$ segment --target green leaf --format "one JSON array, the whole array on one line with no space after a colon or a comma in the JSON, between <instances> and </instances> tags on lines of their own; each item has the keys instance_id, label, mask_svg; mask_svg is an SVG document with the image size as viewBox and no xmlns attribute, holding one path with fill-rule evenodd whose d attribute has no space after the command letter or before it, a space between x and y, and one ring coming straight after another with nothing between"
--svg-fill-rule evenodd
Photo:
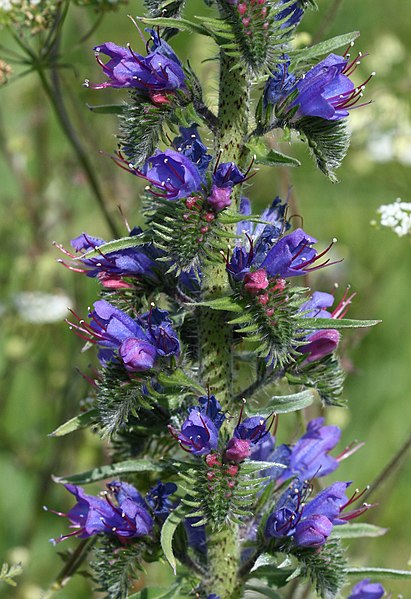
<instances>
[{"instance_id":1,"label":"green leaf","mask_svg":"<svg viewBox=\"0 0 411 599\"><path fill-rule=\"evenodd\" d=\"M411 570L402 570L390 569L375 567L363 567L361 568L350 568L346 569L346 574L351 577L361 577L359 578L368 577L386 578L403 579L411 579Z\"/></svg>"},{"instance_id":2,"label":"green leaf","mask_svg":"<svg viewBox=\"0 0 411 599\"><path fill-rule=\"evenodd\" d=\"M181 503L175 510L170 513L163 525L161 531L161 545L166 558L173 570L174 574L176 574L176 561L173 550L172 545L174 535L178 526L187 514L187 507Z\"/></svg>"},{"instance_id":3,"label":"green leaf","mask_svg":"<svg viewBox=\"0 0 411 599\"><path fill-rule=\"evenodd\" d=\"M300 161L295 158L289 156L273 149L268 148L263 141L259 140L253 143L247 144L248 149L255 155L255 160L256 164L261 164L271 166L285 166L296 167L301 165Z\"/></svg>"},{"instance_id":4,"label":"green leaf","mask_svg":"<svg viewBox=\"0 0 411 599\"><path fill-rule=\"evenodd\" d=\"M82 260L101 256L101 254L105 254L126 249L135 247L141 245L148 242L142 235L137 235L130 237L126 237L108 242L99 246L98 250L94 249L81 255L82 256L77 259Z\"/></svg>"},{"instance_id":5,"label":"green leaf","mask_svg":"<svg viewBox=\"0 0 411 599\"><path fill-rule=\"evenodd\" d=\"M364 328L374 326L382 322L379 320L365 320L343 319L312 318L304 318L300 321L303 328L308 330L321 329L332 329L355 328Z\"/></svg>"},{"instance_id":6,"label":"green leaf","mask_svg":"<svg viewBox=\"0 0 411 599\"><path fill-rule=\"evenodd\" d=\"M18 585L17 584L14 579L15 577L20 576L23 572L22 563L13 564L9 566L7 563L3 563L0 572L0 581L4 582L9 585L14 587Z\"/></svg>"},{"instance_id":7,"label":"green leaf","mask_svg":"<svg viewBox=\"0 0 411 599\"><path fill-rule=\"evenodd\" d=\"M194 380L189 377L180 369L176 369L173 373L169 374L162 372L158 376L158 381L162 386L167 387L183 387L192 388L203 394L205 393L205 389L198 383Z\"/></svg>"},{"instance_id":8,"label":"green leaf","mask_svg":"<svg viewBox=\"0 0 411 599\"><path fill-rule=\"evenodd\" d=\"M61 437L66 435L77 430L85 428L95 420L98 413L97 409L91 409L72 418L60 426L47 436L54 437Z\"/></svg>"},{"instance_id":9,"label":"green leaf","mask_svg":"<svg viewBox=\"0 0 411 599\"><path fill-rule=\"evenodd\" d=\"M201 302L196 303L195 306L208 307L214 310L228 311L233 312L241 312L243 309L241 305L229 296L225 296L217 299Z\"/></svg>"},{"instance_id":10,"label":"green leaf","mask_svg":"<svg viewBox=\"0 0 411 599\"><path fill-rule=\"evenodd\" d=\"M94 105L86 104L87 108L91 111L95 113L102 114L122 114L124 111L125 105L123 104L117 105L119 104L107 105Z\"/></svg>"},{"instance_id":11,"label":"green leaf","mask_svg":"<svg viewBox=\"0 0 411 599\"><path fill-rule=\"evenodd\" d=\"M254 585L247 584L245 588L246 588L246 590L252 591L269 598L272 599L282 599L282 597L274 590L267 587L262 587Z\"/></svg>"},{"instance_id":12,"label":"green leaf","mask_svg":"<svg viewBox=\"0 0 411 599\"><path fill-rule=\"evenodd\" d=\"M329 53L338 48L349 45L353 41L359 37L360 33L359 31L356 31L337 36L319 43L313 46L296 51L293 55L293 63L302 60L306 61Z\"/></svg>"},{"instance_id":13,"label":"green leaf","mask_svg":"<svg viewBox=\"0 0 411 599\"><path fill-rule=\"evenodd\" d=\"M184 597L179 591L179 586L173 586L172 588L168 587L148 587L133 595L129 595L128 599L171 599L177 596L180 598ZM178 595L175 594L178 593Z\"/></svg>"},{"instance_id":14,"label":"green leaf","mask_svg":"<svg viewBox=\"0 0 411 599\"><path fill-rule=\"evenodd\" d=\"M191 33L196 33L207 36L212 37L214 36L206 28L199 24L193 22L186 19L172 18L162 17L154 18L140 17L136 17L136 20L140 21L145 24L150 25L154 27L160 26L161 27L173 28L177 29L181 31L187 31Z\"/></svg>"},{"instance_id":15,"label":"green leaf","mask_svg":"<svg viewBox=\"0 0 411 599\"><path fill-rule=\"evenodd\" d=\"M346 525L342 526L335 527L331 535L329 535L333 538L348 539L352 538L373 537L378 537L384 535L388 529L376 526L371 524L365 523L347 523Z\"/></svg>"},{"instance_id":16,"label":"green leaf","mask_svg":"<svg viewBox=\"0 0 411 599\"><path fill-rule=\"evenodd\" d=\"M265 412L287 413L300 410L305 408L312 404L314 400L314 394L312 390L305 390L298 393L282 396L272 396L264 407L263 411L259 410L256 412L251 412L260 414L264 417Z\"/></svg>"},{"instance_id":17,"label":"green leaf","mask_svg":"<svg viewBox=\"0 0 411 599\"><path fill-rule=\"evenodd\" d=\"M58 483L83 484L91 483L124 474L131 473L151 471L152 472L162 472L164 467L159 464L146 459L141 459L137 460L129 460L109 465L98 467L88 471L66 477L57 477L53 476L53 480Z\"/></svg>"}]
</instances>

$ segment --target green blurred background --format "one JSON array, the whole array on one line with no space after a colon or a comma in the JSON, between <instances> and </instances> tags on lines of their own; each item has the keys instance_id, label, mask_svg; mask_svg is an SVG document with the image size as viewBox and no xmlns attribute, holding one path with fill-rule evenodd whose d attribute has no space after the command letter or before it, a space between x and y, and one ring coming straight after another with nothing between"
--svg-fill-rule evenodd
<instances>
[{"instance_id":1,"label":"green blurred background","mask_svg":"<svg viewBox=\"0 0 411 599\"><path fill-rule=\"evenodd\" d=\"M25 67L14 63L10 81L0 88L0 196L2 201L0 270L1 276L0 387L0 562L23 562L24 570L15 589L0 585L0 597L38 599L62 567L49 539L63 532L66 522L42 510L43 504L60 509L69 505L65 491L51 481L51 475L80 471L108 460L107 448L89 433L79 432L62 439L46 437L56 426L76 414L87 397L88 386L76 369L89 373L93 355L80 353L81 343L67 328L64 319L68 304L83 315L96 297L99 288L94 281L67 271L55 262L61 256L52 243L54 239L65 245L82 231L110 239L110 233L69 143L62 133L35 73L14 79ZM338 478L352 481L360 488L374 480L411 433L411 321L410 238L398 238L392 231L370 226L378 207L399 198L410 202L411 120L409 97L411 90L411 4L398 0L387 3L380 0L319 0L319 11L306 14L297 42L304 42L357 29L362 31L354 49L369 52L356 73L358 84L374 70L378 73L366 89L366 97L375 103L352 113L353 138L350 153L337 173L341 183L333 185L315 168L305 145L298 141L281 149L301 159L302 167L291 170L260 170L249 195L260 209L276 195L289 196L294 212L303 216L304 228L325 247L333 237L339 238L333 254L345 261L312 277L311 286L329 292L336 281L343 291L348 283L358 294L349 315L354 318L379 318L384 322L371 331L345 333L342 348L349 375L345 390L350 409L329 409L327 419L344 427L342 447L355 439L365 441L367 445L339 468ZM87 90L81 86L83 80L102 81L102 75L94 60L91 47L108 40L121 44L131 41L136 50L142 52L141 42L127 14L142 14L141 4L131 2L105 17L86 42L79 41L99 18L92 8L71 7L65 24L61 52L66 68L59 71L67 110L102 184L109 212L121 231L126 232L117 208L119 204L132 225L141 223L138 199L140 182L117 168L104 154L115 150L116 117L91 113L85 105L118 102L124 92ZM373 498L379 504L365 519L390 529L384 538L350 543L349 552L356 565L408 568L411 557L411 462L405 458L395 472L390 471ZM188 56L202 78L209 105L216 105L217 63L201 62L216 50L203 38L181 34L172 44L182 58ZM59 595L60 599L92 597L88 580L78 576ZM0 30L0 59L7 60L5 49L19 51L9 31ZM409 598L411 586L387 581L386 587ZM203 11L198 0L189 2L189 13ZM285 416L279 434L281 441L286 440L287 420Z\"/></svg>"}]
</instances>

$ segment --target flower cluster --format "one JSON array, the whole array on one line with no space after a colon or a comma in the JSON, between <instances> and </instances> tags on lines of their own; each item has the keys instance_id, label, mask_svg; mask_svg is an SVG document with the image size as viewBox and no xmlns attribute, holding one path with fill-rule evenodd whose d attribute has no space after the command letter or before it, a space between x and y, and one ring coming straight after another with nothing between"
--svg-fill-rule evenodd
<instances>
[{"instance_id":1,"label":"flower cluster","mask_svg":"<svg viewBox=\"0 0 411 599\"><path fill-rule=\"evenodd\" d=\"M94 89L101 89L110 87L117 88L132 88L146 93L154 103L169 103L168 95L179 89L186 90L185 75L180 62L173 50L158 34L155 30L147 30L151 33L152 43L150 51L145 57L134 52L129 45L126 49L112 42L108 42L95 47L96 57L108 81L97 84L91 84L87 79L85 85ZM110 59L105 63L101 61L100 54L106 55Z\"/></svg>"},{"instance_id":2,"label":"flower cluster","mask_svg":"<svg viewBox=\"0 0 411 599\"><path fill-rule=\"evenodd\" d=\"M74 328L78 335L89 342L97 344L100 348L98 356L101 363L105 365L110 362L120 360L130 373L148 370L154 366L157 359L163 357L178 356L180 351L179 341L166 311L155 308L141 315L135 320L103 299L94 303L94 309L90 314L90 324L86 324L83 320L78 318L78 324L70 322L70 326Z\"/></svg>"},{"instance_id":3,"label":"flower cluster","mask_svg":"<svg viewBox=\"0 0 411 599\"><path fill-rule=\"evenodd\" d=\"M197 125L193 124L189 127L180 127L180 136L173 140L173 149L168 149L164 151L158 150L151 156L147 160L141 169L136 168L125 160L119 152L114 160L123 168L133 174L146 180L149 184L146 188L153 196L169 200L177 200L195 195L197 197L202 194L210 206L215 212L219 212L231 204L231 191L234 186L245 181L248 173L244 174L240 171L234 162L216 164L213 173L206 172L212 157L207 152L207 148L203 143L197 131Z\"/></svg>"},{"instance_id":4,"label":"flower cluster","mask_svg":"<svg viewBox=\"0 0 411 599\"><path fill-rule=\"evenodd\" d=\"M153 518L165 519L172 507L172 503L169 498L177 490L177 486L173 483L164 484L160 482L147 493L145 501L133 485L124 482L114 481L107 483L107 490L98 496L87 495L81 487L69 484L63 486L76 497L76 503L68 513L56 512L45 507L46 510L68 518L74 531L57 539L52 539L53 544L74 536L81 538L87 538L101 533L116 537L120 542L124 543L133 538L149 535L152 531L154 523Z\"/></svg>"},{"instance_id":5,"label":"flower cluster","mask_svg":"<svg viewBox=\"0 0 411 599\"><path fill-rule=\"evenodd\" d=\"M359 86L355 86L350 77L361 59L363 54L359 53L353 61L347 54L342 56L331 54L299 77L289 72L290 61L288 56L283 56L283 61L273 71L266 84L264 94L264 105L274 105L277 116L295 124L305 117L318 117L326 120L337 121L346 118L353 107L359 107L358 102L362 97L364 88L375 72Z\"/></svg>"},{"instance_id":6,"label":"flower cluster","mask_svg":"<svg viewBox=\"0 0 411 599\"><path fill-rule=\"evenodd\" d=\"M378 211L377 211L380 217L380 222L382 226L389 228L400 237L401 237L411 234L411 202L404 202L398 197L394 203L379 206Z\"/></svg>"}]
</instances>

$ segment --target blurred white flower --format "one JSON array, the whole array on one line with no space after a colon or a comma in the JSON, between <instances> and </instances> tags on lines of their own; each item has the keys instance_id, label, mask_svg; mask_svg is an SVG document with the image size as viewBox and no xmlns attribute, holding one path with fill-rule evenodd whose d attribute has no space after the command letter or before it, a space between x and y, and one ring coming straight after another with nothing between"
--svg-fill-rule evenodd
<instances>
[{"instance_id":1,"label":"blurred white flower","mask_svg":"<svg viewBox=\"0 0 411 599\"><path fill-rule=\"evenodd\" d=\"M21 319L27 322L39 324L56 322L64 319L67 315L67 307L73 302L66 294L50 294L34 291L32 292L22 292L14 295L13 302Z\"/></svg>"},{"instance_id":2,"label":"blurred white flower","mask_svg":"<svg viewBox=\"0 0 411 599\"><path fill-rule=\"evenodd\" d=\"M403 202L398 198L394 203L380 206L377 212L380 216L380 225L391 228L400 238L411 233L411 203Z\"/></svg>"}]
</instances>

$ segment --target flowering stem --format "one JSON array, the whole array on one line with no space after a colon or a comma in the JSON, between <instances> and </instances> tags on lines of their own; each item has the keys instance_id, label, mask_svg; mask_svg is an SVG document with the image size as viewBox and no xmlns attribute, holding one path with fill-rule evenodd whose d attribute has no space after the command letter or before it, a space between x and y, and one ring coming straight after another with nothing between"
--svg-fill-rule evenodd
<instances>
[{"instance_id":1,"label":"flowering stem","mask_svg":"<svg viewBox=\"0 0 411 599\"><path fill-rule=\"evenodd\" d=\"M220 68L219 127L216 137L216 157L221 151L221 162L236 162L239 167L243 169L244 141L248 127L250 82L246 68L233 69L237 61L221 52ZM200 372L203 383L210 386L210 391L216 394L223 408L234 413L239 411L233 400L232 383L232 331L227 322L230 318L223 312L202 308L199 313L200 355ZM217 531L208 530L208 574L204 583L208 594L214 593L225 599L235 599L241 596L241 584L238 577L239 553L238 527L232 523L226 523ZM215 263L203 265L203 300L215 299L231 293L225 265L221 260L221 264ZM241 189L238 185L233 191L231 196L232 204L227 210L236 214ZM231 243L235 225L226 225L227 237L227 248Z\"/></svg>"},{"instance_id":2,"label":"flowering stem","mask_svg":"<svg viewBox=\"0 0 411 599\"><path fill-rule=\"evenodd\" d=\"M239 599L242 595L242 588L243 584L239 581L238 576L239 549L240 545L238 541L238 527L233 524L225 524L221 530L212 532L209 536L207 551L209 567L209 571L205 583L205 589L208 594L215 594L223 599Z\"/></svg>"}]
</instances>

